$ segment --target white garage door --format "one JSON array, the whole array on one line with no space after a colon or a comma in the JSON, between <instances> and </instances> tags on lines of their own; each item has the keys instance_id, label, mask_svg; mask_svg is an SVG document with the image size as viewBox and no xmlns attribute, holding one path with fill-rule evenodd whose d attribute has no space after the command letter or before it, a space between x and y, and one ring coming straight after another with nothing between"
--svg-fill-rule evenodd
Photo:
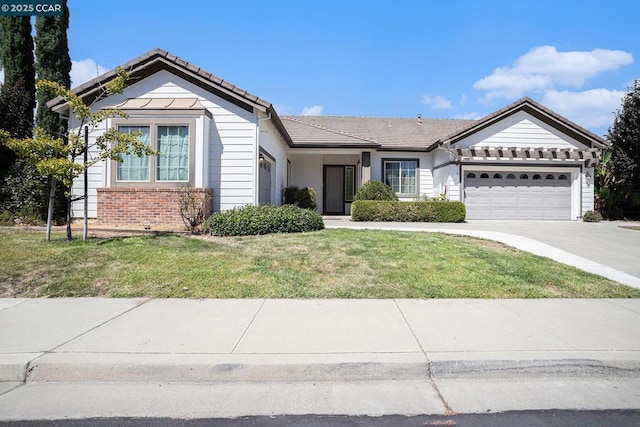
<instances>
[{"instance_id":1,"label":"white garage door","mask_svg":"<svg viewBox=\"0 0 640 427\"><path fill-rule=\"evenodd\" d=\"M571 187L568 173L541 172L485 171L466 171L465 176L465 201L468 219L540 220L569 220L571 212Z\"/></svg>"}]
</instances>

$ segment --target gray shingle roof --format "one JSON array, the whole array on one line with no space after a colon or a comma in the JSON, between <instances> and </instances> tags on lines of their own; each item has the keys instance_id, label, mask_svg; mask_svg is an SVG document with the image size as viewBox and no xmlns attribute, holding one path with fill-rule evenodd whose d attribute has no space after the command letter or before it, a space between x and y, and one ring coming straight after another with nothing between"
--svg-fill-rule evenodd
<instances>
[{"instance_id":1,"label":"gray shingle roof","mask_svg":"<svg viewBox=\"0 0 640 427\"><path fill-rule=\"evenodd\" d=\"M162 68L161 62L190 75L201 85L218 88L227 91L232 95L241 100L260 107L264 110L271 108L271 103L258 97L235 85L195 65L160 48L156 48L120 66L129 72L134 80L138 78L143 78ZM102 92L104 85L118 75L115 68L77 87L73 88L73 92L80 97L88 97L97 92ZM66 104L60 96L46 103L50 108L57 109Z\"/></svg>"},{"instance_id":2,"label":"gray shingle roof","mask_svg":"<svg viewBox=\"0 0 640 427\"><path fill-rule=\"evenodd\" d=\"M382 149L395 149L426 150L440 139L477 122L473 120L441 119L422 119L420 124L417 118L352 117L346 116L283 116L282 121L295 146L338 146L342 144L358 144L372 146L378 146Z\"/></svg>"}]
</instances>

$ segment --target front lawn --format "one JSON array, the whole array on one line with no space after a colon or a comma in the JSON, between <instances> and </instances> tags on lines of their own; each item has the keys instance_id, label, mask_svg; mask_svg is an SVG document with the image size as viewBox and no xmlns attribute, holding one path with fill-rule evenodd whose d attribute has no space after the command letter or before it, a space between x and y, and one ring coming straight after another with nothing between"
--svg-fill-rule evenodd
<instances>
[{"instance_id":1,"label":"front lawn","mask_svg":"<svg viewBox=\"0 0 640 427\"><path fill-rule=\"evenodd\" d=\"M0 232L0 297L84 296L134 297L243 298L531 298L570 297L575 298L640 297L640 291L582 271L493 242L473 238L440 234L333 229L310 233L227 238L197 238L173 235L150 235L131 237L93 238L86 242L79 241L67 242L58 234L53 242L45 243L44 234L4 228Z\"/></svg>"}]
</instances>

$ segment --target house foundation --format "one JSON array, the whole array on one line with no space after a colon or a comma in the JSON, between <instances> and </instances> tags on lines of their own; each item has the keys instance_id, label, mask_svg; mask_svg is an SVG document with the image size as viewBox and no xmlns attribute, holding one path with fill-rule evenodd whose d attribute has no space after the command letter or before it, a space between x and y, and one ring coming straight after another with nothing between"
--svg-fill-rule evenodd
<instances>
[{"instance_id":1,"label":"house foundation","mask_svg":"<svg viewBox=\"0 0 640 427\"><path fill-rule=\"evenodd\" d=\"M116 188L101 188L97 189L98 214L97 225L121 226L134 226L170 228L185 228L180 212L178 202L182 188ZM205 217L210 216L213 211L212 202L213 190L209 188L191 188L192 194L205 197Z\"/></svg>"}]
</instances>

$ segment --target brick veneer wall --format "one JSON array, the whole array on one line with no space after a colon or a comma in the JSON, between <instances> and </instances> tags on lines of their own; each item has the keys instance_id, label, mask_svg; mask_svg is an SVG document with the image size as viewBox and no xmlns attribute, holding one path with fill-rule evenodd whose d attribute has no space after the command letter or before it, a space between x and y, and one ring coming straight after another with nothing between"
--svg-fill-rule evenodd
<instances>
[{"instance_id":1,"label":"brick veneer wall","mask_svg":"<svg viewBox=\"0 0 640 427\"><path fill-rule=\"evenodd\" d=\"M177 188L97 188L98 195L97 218L96 223L101 225L120 226L156 226L176 228L176 227L185 228L184 223L180 215L178 204L178 199L181 189ZM192 193L205 195L206 217L211 216L213 209L212 202L213 190L202 188L192 188Z\"/></svg>"}]
</instances>

